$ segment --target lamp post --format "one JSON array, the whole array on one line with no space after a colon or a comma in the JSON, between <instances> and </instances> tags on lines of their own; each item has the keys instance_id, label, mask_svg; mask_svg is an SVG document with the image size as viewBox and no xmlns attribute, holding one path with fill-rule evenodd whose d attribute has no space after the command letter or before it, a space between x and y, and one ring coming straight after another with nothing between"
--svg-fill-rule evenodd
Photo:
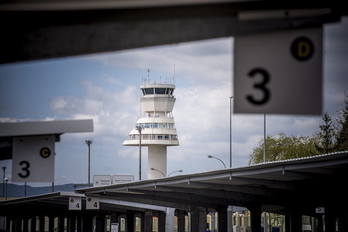
<instances>
[{"instance_id":1,"label":"lamp post","mask_svg":"<svg viewBox=\"0 0 348 232\"><path fill-rule=\"evenodd\" d=\"M160 172L163 176L164 178L165 176L165 174L161 171L157 169L153 168L150 169L158 172Z\"/></svg>"},{"instance_id":2,"label":"lamp post","mask_svg":"<svg viewBox=\"0 0 348 232\"><path fill-rule=\"evenodd\" d=\"M2 166L3 172L3 185L4 187L5 177L6 166ZM3 188L3 198L5 195L5 188Z\"/></svg>"},{"instance_id":3,"label":"lamp post","mask_svg":"<svg viewBox=\"0 0 348 232\"><path fill-rule=\"evenodd\" d=\"M6 177L4 178L5 184L5 199L7 202L7 186L8 178Z\"/></svg>"},{"instance_id":4,"label":"lamp post","mask_svg":"<svg viewBox=\"0 0 348 232\"><path fill-rule=\"evenodd\" d=\"M141 146L142 136L142 128L143 130L142 126L138 126L140 125L136 126L137 131L138 129L139 135L139 180L141 180L141 148L142 144Z\"/></svg>"},{"instance_id":5,"label":"lamp post","mask_svg":"<svg viewBox=\"0 0 348 232\"><path fill-rule=\"evenodd\" d=\"M183 170L177 170L175 171L174 171L170 173L167 175L168 177L172 174L176 172L183 172Z\"/></svg>"},{"instance_id":6,"label":"lamp post","mask_svg":"<svg viewBox=\"0 0 348 232\"><path fill-rule=\"evenodd\" d=\"M88 146L88 184L89 188L91 186L90 183L90 145L92 144L92 140L87 140L85 141Z\"/></svg>"},{"instance_id":7,"label":"lamp post","mask_svg":"<svg viewBox=\"0 0 348 232\"><path fill-rule=\"evenodd\" d=\"M150 170L158 171L159 172L165 177L165 174L161 171L152 167ZM168 174L167 177L168 177L172 174L176 172L183 172L183 170L177 170L175 171L174 171Z\"/></svg>"},{"instance_id":8,"label":"lamp post","mask_svg":"<svg viewBox=\"0 0 348 232\"><path fill-rule=\"evenodd\" d=\"M232 104L233 96L231 96L230 99L230 168L232 168Z\"/></svg>"},{"instance_id":9,"label":"lamp post","mask_svg":"<svg viewBox=\"0 0 348 232\"><path fill-rule=\"evenodd\" d=\"M225 166L223 167L226 168L226 166L224 162L220 159L211 155L208 155L208 158L213 158L219 160L221 162L223 162L221 163Z\"/></svg>"}]
</instances>

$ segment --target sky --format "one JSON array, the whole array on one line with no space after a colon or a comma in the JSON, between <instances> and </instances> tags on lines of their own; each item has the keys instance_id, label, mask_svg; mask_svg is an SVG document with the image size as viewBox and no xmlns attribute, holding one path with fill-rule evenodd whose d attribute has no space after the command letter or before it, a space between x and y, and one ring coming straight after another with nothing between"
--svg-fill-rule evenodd
<instances>
[{"instance_id":1,"label":"sky","mask_svg":"<svg viewBox=\"0 0 348 232\"><path fill-rule=\"evenodd\" d=\"M176 88L174 92L176 99L173 113L180 146L167 147L167 173L181 169L184 172L172 174L185 174L209 171L223 168L223 164L215 159L207 159L208 154L220 158L229 168L230 156L230 98L233 94L233 37L216 39L89 55L0 65L0 122L88 119L94 119L94 133L73 133L61 135L61 141L56 143L55 172L55 184L78 183L87 183L88 175L88 148L84 140L93 140L91 147L91 175L114 175L131 174L138 178L138 147L121 146L140 115L140 86L150 68L151 81L161 82L174 77ZM344 106L344 91L348 91L348 16L340 22L324 25L323 70L323 112L328 112L335 121L337 111ZM264 130L264 115L232 114L232 167L247 166L251 152L263 138ZM277 115L266 115L266 135L276 135L282 132L289 136L310 136L319 130L319 126L322 122L321 116ZM147 147L142 147L142 177L147 178ZM3 160L0 165L7 167L6 174L11 184L11 160ZM50 185L50 183L35 183L39 185Z\"/></svg>"}]
</instances>

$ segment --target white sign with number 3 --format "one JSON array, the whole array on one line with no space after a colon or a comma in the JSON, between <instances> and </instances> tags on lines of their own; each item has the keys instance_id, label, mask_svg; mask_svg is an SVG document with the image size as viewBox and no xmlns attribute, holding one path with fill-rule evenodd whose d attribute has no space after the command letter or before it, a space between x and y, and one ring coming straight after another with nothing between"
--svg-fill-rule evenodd
<instances>
[{"instance_id":1,"label":"white sign with number 3","mask_svg":"<svg viewBox=\"0 0 348 232\"><path fill-rule=\"evenodd\" d=\"M322 27L319 28L299 29L244 36L236 36L234 42L234 113L241 113L291 114L316 115L321 115L322 111Z\"/></svg>"},{"instance_id":2,"label":"white sign with number 3","mask_svg":"<svg viewBox=\"0 0 348 232\"><path fill-rule=\"evenodd\" d=\"M50 135L48 136L18 137L13 137L13 145L12 176L12 182L54 182L54 167L55 145L55 135Z\"/></svg>"}]
</instances>

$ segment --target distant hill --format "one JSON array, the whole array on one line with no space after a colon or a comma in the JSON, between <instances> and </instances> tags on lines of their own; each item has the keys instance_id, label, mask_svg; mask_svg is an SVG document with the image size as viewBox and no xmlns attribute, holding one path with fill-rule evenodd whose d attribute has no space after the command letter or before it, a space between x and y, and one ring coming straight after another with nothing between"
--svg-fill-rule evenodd
<instances>
[{"instance_id":1,"label":"distant hill","mask_svg":"<svg viewBox=\"0 0 348 232\"><path fill-rule=\"evenodd\" d=\"M25 196L25 185L20 185L9 183L7 185L7 196L10 197L21 197ZM26 196L30 196L44 194L53 192L52 191L52 186L34 187L27 185L26 190ZM54 192L65 191L69 192L73 192L74 190L74 185L76 185L71 183L72 184L56 185L54 187ZM4 196L3 195L3 190L4 186L1 182L0 185L0 197Z\"/></svg>"}]
</instances>

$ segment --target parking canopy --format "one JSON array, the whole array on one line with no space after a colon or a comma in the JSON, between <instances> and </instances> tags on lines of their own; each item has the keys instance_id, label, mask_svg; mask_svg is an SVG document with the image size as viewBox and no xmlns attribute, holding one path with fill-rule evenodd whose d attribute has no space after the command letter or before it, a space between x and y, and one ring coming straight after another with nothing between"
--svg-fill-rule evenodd
<instances>
[{"instance_id":1,"label":"parking canopy","mask_svg":"<svg viewBox=\"0 0 348 232\"><path fill-rule=\"evenodd\" d=\"M345 185L348 174L348 151L275 162L268 162L256 165L234 168L155 179L93 188L80 189L76 191L91 196L97 196L101 198L108 198L163 206L186 210L199 206L211 209L217 209L225 205L243 206L249 208L260 206L263 211L283 213L290 209L295 210L303 215L310 215L315 216L318 208L323 209L336 215L347 209L348 204L347 197L347 189Z\"/></svg>"}]
</instances>

